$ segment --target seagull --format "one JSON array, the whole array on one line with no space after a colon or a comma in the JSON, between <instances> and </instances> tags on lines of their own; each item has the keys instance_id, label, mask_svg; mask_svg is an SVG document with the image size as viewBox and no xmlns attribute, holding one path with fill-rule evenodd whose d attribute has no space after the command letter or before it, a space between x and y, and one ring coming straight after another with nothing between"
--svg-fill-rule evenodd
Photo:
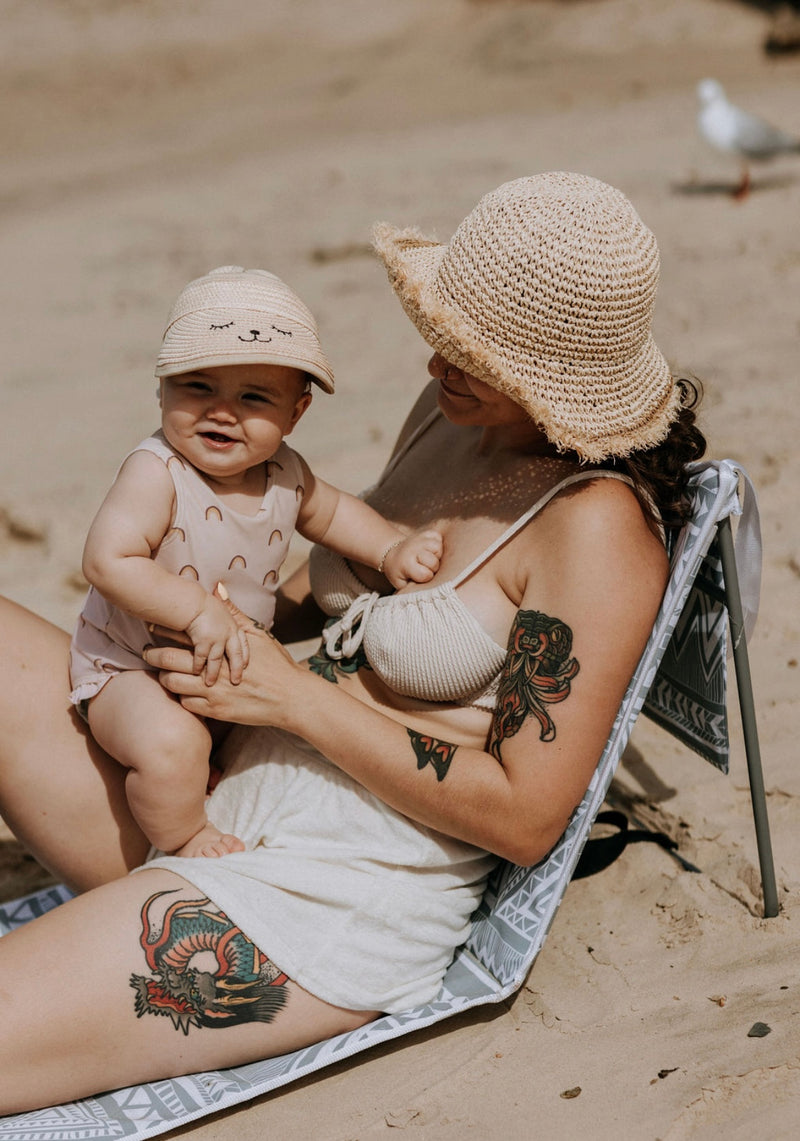
<instances>
[{"instance_id":1,"label":"seagull","mask_svg":"<svg viewBox=\"0 0 800 1141\"><path fill-rule=\"evenodd\" d=\"M742 199L747 196L750 186L749 164L751 160L766 160L783 153L800 152L800 140L777 128L761 118L730 103L721 84L713 79L707 78L700 81L697 87L697 94L700 105L697 120L698 132L714 148L723 152L738 155L742 164L741 180L734 191L734 198Z\"/></svg>"}]
</instances>

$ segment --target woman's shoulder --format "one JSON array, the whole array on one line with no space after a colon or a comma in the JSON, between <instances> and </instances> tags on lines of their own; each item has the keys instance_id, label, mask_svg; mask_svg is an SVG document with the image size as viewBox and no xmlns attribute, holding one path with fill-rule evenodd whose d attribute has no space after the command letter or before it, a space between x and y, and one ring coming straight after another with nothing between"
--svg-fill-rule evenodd
<instances>
[{"instance_id":1,"label":"woman's shoulder","mask_svg":"<svg viewBox=\"0 0 800 1141\"><path fill-rule=\"evenodd\" d=\"M649 529L645 516L630 480L625 476L600 469L580 471L565 481L552 502L551 518L560 525L572 530L627 526L637 529L642 525Z\"/></svg>"},{"instance_id":2,"label":"woman's shoulder","mask_svg":"<svg viewBox=\"0 0 800 1141\"><path fill-rule=\"evenodd\" d=\"M564 589L602 591L623 589L635 582L647 590L663 591L668 567L667 555L661 538L653 531L630 484L620 479L602 476L572 484L555 497L542 514L535 536L530 540L551 553L549 557L553 577Z\"/></svg>"},{"instance_id":3,"label":"woman's shoulder","mask_svg":"<svg viewBox=\"0 0 800 1141\"><path fill-rule=\"evenodd\" d=\"M566 488L554 500L554 510L551 514L553 524L560 527L577 542L586 541L609 543L613 547L635 539L653 539L653 549L664 553L664 546L660 537L654 533L634 489L627 479L615 477L599 471L594 479L587 472L587 478Z\"/></svg>"}]
</instances>

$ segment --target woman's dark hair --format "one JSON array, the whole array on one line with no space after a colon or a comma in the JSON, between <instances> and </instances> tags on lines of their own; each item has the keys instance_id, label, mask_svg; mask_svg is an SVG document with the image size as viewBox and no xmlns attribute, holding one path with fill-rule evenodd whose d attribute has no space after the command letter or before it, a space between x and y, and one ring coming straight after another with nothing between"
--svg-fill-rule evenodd
<instances>
[{"instance_id":1,"label":"woman's dark hair","mask_svg":"<svg viewBox=\"0 0 800 1141\"><path fill-rule=\"evenodd\" d=\"M688 477L686 464L702 457L706 449L706 439L696 424L696 409L702 396L701 384L693 378L681 377L675 380L681 395L681 408L665 439L657 446L632 452L628 456L612 460L603 466L624 472L632 480L635 491L649 522L656 527L662 525L667 531L680 528L690 515L691 505L687 490Z\"/></svg>"}]
</instances>

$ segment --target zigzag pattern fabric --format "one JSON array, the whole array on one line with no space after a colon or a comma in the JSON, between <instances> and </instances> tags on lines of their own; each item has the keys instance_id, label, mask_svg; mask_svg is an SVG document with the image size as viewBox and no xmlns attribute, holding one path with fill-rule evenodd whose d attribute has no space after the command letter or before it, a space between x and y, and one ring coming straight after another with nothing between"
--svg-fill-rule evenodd
<instances>
[{"instance_id":1,"label":"zigzag pattern fabric","mask_svg":"<svg viewBox=\"0 0 800 1141\"><path fill-rule=\"evenodd\" d=\"M692 465L693 518L681 531L671 556L672 568L662 605L647 646L629 686L591 784L563 836L545 860L530 869L503 863L496 871L475 914L469 939L455 954L436 1001L398 1015L382 1017L360 1029L291 1054L228 1070L209 1072L119 1090L69 1104L0 1119L0 1141L113 1141L127 1137L141 1141L266 1093L335 1062L478 1005L501 1002L521 986L543 944L641 708L671 732L727 772L728 747L725 708L725 619L720 564L712 545L718 521L741 511L737 490L744 471L729 460ZM65 888L56 887L0 907L0 934L4 934L70 898Z\"/></svg>"},{"instance_id":2,"label":"zigzag pattern fabric","mask_svg":"<svg viewBox=\"0 0 800 1141\"><path fill-rule=\"evenodd\" d=\"M727 674L727 614L724 604L724 582L716 543L711 548L702 565L661 662L658 673L644 705L644 713L690 748L727 774L729 765L728 728L725 701Z\"/></svg>"}]
</instances>

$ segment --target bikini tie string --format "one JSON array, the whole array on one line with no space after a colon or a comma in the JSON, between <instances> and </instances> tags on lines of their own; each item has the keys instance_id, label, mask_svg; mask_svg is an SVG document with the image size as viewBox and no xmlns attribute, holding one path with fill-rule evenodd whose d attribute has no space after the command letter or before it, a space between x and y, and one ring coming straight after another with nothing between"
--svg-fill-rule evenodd
<instances>
[{"instance_id":1,"label":"bikini tie string","mask_svg":"<svg viewBox=\"0 0 800 1141\"><path fill-rule=\"evenodd\" d=\"M352 657L362 644L367 621L374 605L380 596L376 591L358 596L341 617L327 626L322 632L322 636L327 655L334 660Z\"/></svg>"}]
</instances>

